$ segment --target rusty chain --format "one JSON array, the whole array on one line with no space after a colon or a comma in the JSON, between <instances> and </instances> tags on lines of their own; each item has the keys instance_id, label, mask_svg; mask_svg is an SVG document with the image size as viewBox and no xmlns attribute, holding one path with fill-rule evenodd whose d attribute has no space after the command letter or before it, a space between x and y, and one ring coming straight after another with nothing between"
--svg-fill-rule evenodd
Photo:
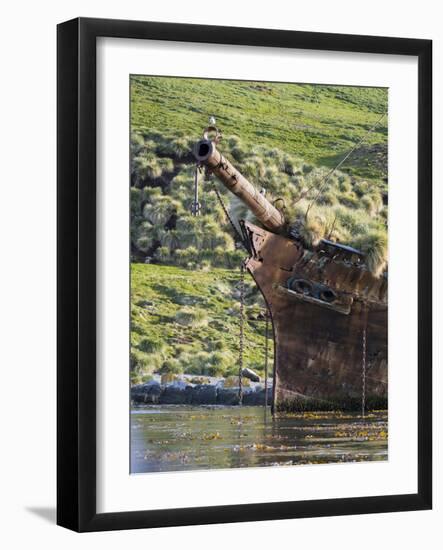
<instances>
[{"instance_id":1,"label":"rusty chain","mask_svg":"<svg viewBox=\"0 0 443 550\"><path fill-rule=\"evenodd\" d=\"M239 350L239 405L242 405L243 397L242 376L243 366L244 344L244 324L245 320L244 315L245 289L244 290L245 274L245 263L243 260L241 263L240 280L240 317Z\"/></svg>"},{"instance_id":2,"label":"rusty chain","mask_svg":"<svg viewBox=\"0 0 443 550\"><path fill-rule=\"evenodd\" d=\"M361 404L362 418L366 417L365 416L366 402L366 367L367 345L367 306L363 303L363 308L364 321L362 337L362 393Z\"/></svg>"}]
</instances>

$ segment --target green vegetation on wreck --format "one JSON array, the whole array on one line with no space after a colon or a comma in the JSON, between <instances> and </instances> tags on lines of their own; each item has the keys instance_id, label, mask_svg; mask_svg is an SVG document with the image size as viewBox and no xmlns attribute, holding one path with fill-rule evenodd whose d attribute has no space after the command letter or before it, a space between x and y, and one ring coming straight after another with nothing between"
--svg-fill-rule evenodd
<instances>
[{"instance_id":1,"label":"green vegetation on wreck","mask_svg":"<svg viewBox=\"0 0 443 550\"><path fill-rule=\"evenodd\" d=\"M175 374L184 373L200 376L233 376L238 374L239 325L239 271L215 268L210 271L192 271L172 266L132 263L131 268L131 382L138 383L149 380L154 372ZM259 316L265 305L251 277L245 280L246 292L246 314L244 364L264 375L265 337L265 323ZM269 369L271 375L273 360L273 344L269 339Z\"/></svg>"}]
</instances>

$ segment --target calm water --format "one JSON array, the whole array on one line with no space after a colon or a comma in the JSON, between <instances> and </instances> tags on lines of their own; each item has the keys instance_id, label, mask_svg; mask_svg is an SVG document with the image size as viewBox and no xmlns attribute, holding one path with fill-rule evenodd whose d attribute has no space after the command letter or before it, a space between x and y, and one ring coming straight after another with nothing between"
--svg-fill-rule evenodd
<instances>
[{"instance_id":1,"label":"calm water","mask_svg":"<svg viewBox=\"0 0 443 550\"><path fill-rule=\"evenodd\" d=\"M357 413L309 413L285 415L274 419L263 407L181 406L167 405L133 409L131 416L131 469L133 473L185 470L308 464L336 462L373 461L387 460L387 412L368 413L363 420Z\"/></svg>"}]
</instances>

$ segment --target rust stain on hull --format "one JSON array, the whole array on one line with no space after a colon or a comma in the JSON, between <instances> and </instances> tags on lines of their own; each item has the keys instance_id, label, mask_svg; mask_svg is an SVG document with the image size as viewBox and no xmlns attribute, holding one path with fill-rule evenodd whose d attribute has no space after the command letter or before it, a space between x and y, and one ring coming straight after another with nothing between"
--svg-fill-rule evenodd
<instances>
[{"instance_id":1,"label":"rust stain on hull","mask_svg":"<svg viewBox=\"0 0 443 550\"><path fill-rule=\"evenodd\" d=\"M357 409L361 406L362 386L362 336L366 326L366 364L365 393L368 407L387 407L387 279L375 277L361 265L345 256L329 251L327 246L320 246L312 254L298 242L245 222L243 226L251 247L251 256L245 265L260 289L268 305L273 325L275 347L274 370L274 410L315 408L334 409ZM288 281L293 277L321 290L319 296L333 297L332 303L288 289ZM324 287L328 287L329 294L322 294Z\"/></svg>"}]
</instances>

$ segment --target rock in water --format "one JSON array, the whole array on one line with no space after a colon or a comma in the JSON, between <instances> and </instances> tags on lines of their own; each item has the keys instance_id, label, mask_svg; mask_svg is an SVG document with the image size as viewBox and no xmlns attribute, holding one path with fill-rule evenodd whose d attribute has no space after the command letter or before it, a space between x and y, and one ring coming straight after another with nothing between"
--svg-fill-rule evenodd
<instances>
[{"instance_id":1,"label":"rock in water","mask_svg":"<svg viewBox=\"0 0 443 550\"><path fill-rule=\"evenodd\" d=\"M158 403L159 397L162 392L160 384L156 381L149 381L149 382L131 387L131 398L135 403L146 404L154 404Z\"/></svg>"},{"instance_id":2,"label":"rock in water","mask_svg":"<svg viewBox=\"0 0 443 550\"><path fill-rule=\"evenodd\" d=\"M228 405L230 406L239 404L239 392L238 388L219 388L217 394L217 403L223 405Z\"/></svg>"},{"instance_id":3,"label":"rock in water","mask_svg":"<svg viewBox=\"0 0 443 550\"><path fill-rule=\"evenodd\" d=\"M260 382L260 378L258 374L254 371L253 370L248 368L244 368L243 370L242 368L242 376L254 382Z\"/></svg>"},{"instance_id":4,"label":"rock in water","mask_svg":"<svg viewBox=\"0 0 443 550\"><path fill-rule=\"evenodd\" d=\"M159 398L159 404L176 404L174 405L183 404L189 404L189 392L187 392L185 388L181 387L178 385L170 385L165 387Z\"/></svg>"},{"instance_id":5,"label":"rock in water","mask_svg":"<svg viewBox=\"0 0 443 550\"><path fill-rule=\"evenodd\" d=\"M202 385L198 385L193 388L192 397L192 404L217 404L217 389L215 385L204 384Z\"/></svg>"}]
</instances>

